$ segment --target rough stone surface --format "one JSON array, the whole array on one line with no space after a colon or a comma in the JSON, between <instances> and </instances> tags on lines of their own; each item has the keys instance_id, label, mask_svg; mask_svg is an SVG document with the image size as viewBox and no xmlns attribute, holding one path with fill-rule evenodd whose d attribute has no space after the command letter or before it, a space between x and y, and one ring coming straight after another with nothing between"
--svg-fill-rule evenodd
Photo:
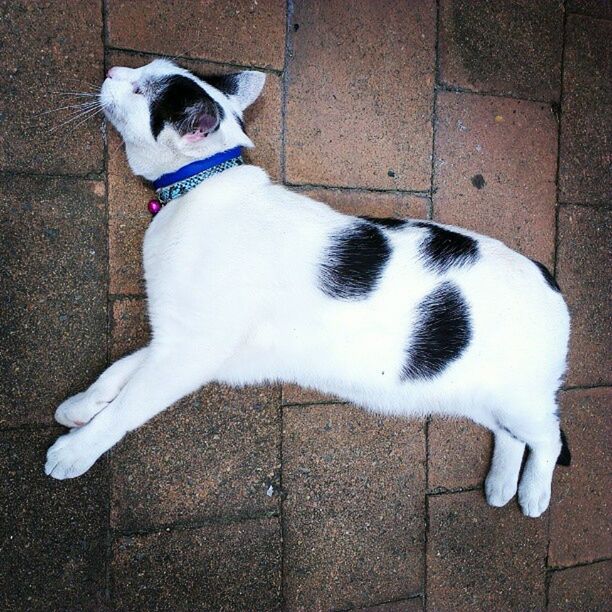
<instances>
[{"instance_id":1,"label":"rough stone surface","mask_svg":"<svg viewBox=\"0 0 612 612\"><path fill-rule=\"evenodd\" d=\"M561 125L559 183L559 197L561 202L610 204L612 200L612 184L609 119L612 114L612 49L609 42L612 38L612 21L572 15L568 18L565 56L564 89Z\"/></svg>"},{"instance_id":2,"label":"rough stone surface","mask_svg":"<svg viewBox=\"0 0 612 612\"><path fill-rule=\"evenodd\" d=\"M489 93L508 94L547 101L558 100L560 92L563 27L563 4L557 0L541 0L534 2L527 0L442 0L440 7L440 76L443 84Z\"/></svg>"},{"instance_id":3,"label":"rough stone surface","mask_svg":"<svg viewBox=\"0 0 612 612\"><path fill-rule=\"evenodd\" d=\"M112 321L110 354L113 361L144 346L148 343L150 332L147 317L145 300L138 298L124 298L115 300L112 305Z\"/></svg>"},{"instance_id":4,"label":"rough stone surface","mask_svg":"<svg viewBox=\"0 0 612 612\"><path fill-rule=\"evenodd\" d=\"M352 3L307 1L295 3L292 32L292 58L289 68L290 83L287 102L286 165L287 180L298 183L421 190L429 188L431 169L431 106L433 93L435 38L435 3L431 1L414 3L398 3L391 0Z\"/></svg>"},{"instance_id":5,"label":"rough stone surface","mask_svg":"<svg viewBox=\"0 0 612 612\"><path fill-rule=\"evenodd\" d=\"M544 580L547 536L546 519L526 519L513 501L504 508L494 509L487 505L480 490L449 495L430 496L429 501L429 528L427 562L427 605L430 610L534 610L545 608Z\"/></svg>"},{"instance_id":6,"label":"rough stone surface","mask_svg":"<svg viewBox=\"0 0 612 612\"><path fill-rule=\"evenodd\" d=\"M360 608L359 612L415 612L423 610L423 600L419 597L415 597L415 598L399 601L387 603L365 608Z\"/></svg>"},{"instance_id":7,"label":"rough stone surface","mask_svg":"<svg viewBox=\"0 0 612 612\"><path fill-rule=\"evenodd\" d=\"M555 472L551 513L549 564L553 566L567 566L608 557L612 548L612 531L610 525L610 510L612 506L612 478L609 467L609 444L612 437L612 424L609 416L612 403L612 388L567 391L561 394L561 419L572 453L572 465L568 468L558 468Z\"/></svg>"},{"instance_id":8,"label":"rough stone surface","mask_svg":"<svg viewBox=\"0 0 612 612\"><path fill-rule=\"evenodd\" d=\"M612 562L608 561L587 566L572 568L552 573L549 586L549 602L548 611L553 612L567 611L572 612L578 610L593 612L605 612L610 610L611 601L610 592L610 584L612 584Z\"/></svg>"},{"instance_id":9,"label":"rough stone surface","mask_svg":"<svg viewBox=\"0 0 612 612\"><path fill-rule=\"evenodd\" d=\"M439 490L465 488L482 485L488 470L493 446L491 433L485 429L465 420L457 421L434 418L430 423L428 431L429 445L429 451L428 486L429 490Z\"/></svg>"},{"instance_id":10,"label":"rough stone surface","mask_svg":"<svg viewBox=\"0 0 612 612\"><path fill-rule=\"evenodd\" d=\"M225 517L255 516L277 511L279 491L279 462L280 428L278 408L280 392L276 387L248 387L237 389L211 384L187 398L129 436L113 452L112 522L115 527L125 530L138 530L169 523Z\"/></svg>"},{"instance_id":11,"label":"rough stone surface","mask_svg":"<svg viewBox=\"0 0 612 612\"><path fill-rule=\"evenodd\" d=\"M569 11L578 13L591 15L597 17L612 18L612 3L608 0L568 0L567 6Z\"/></svg>"},{"instance_id":12,"label":"rough stone surface","mask_svg":"<svg viewBox=\"0 0 612 612\"><path fill-rule=\"evenodd\" d=\"M240 0L230 3L203 3L197 0L185 0L178 5L161 0L151 0L144 11L141 4L128 0L115 0L109 3L108 27L111 46L152 52L171 56L203 58L219 62L266 67L280 70L283 66L285 43L285 2L281 0L267 0L261 3L250 0Z\"/></svg>"},{"instance_id":13,"label":"rough stone surface","mask_svg":"<svg viewBox=\"0 0 612 612\"><path fill-rule=\"evenodd\" d=\"M281 536L278 518L229 524L215 524L196 529L182 530L119 538L113 548L113 592L119 610L218 610L228 612L238 610L280 610L281 560Z\"/></svg>"},{"instance_id":14,"label":"rough stone surface","mask_svg":"<svg viewBox=\"0 0 612 612\"><path fill-rule=\"evenodd\" d=\"M555 239L555 211L556 193L555 180L557 157L557 126L549 105L489 96L442 92L438 95L435 152L434 199L434 220L465 227L498 238L512 248L549 266L552 264Z\"/></svg>"},{"instance_id":15,"label":"rough stone surface","mask_svg":"<svg viewBox=\"0 0 612 612\"><path fill-rule=\"evenodd\" d=\"M283 488L287 496L283 505L285 560L285 603L290 608L319 609L344 608L403 598L422 590L423 568L425 448L423 423L419 422L378 417L354 407L336 405L285 409L283 440Z\"/></svg>"},{"instance_id":16,"label":"rough stone surface","mask_svg":"<svg viewBox=\"0 0 612 612\"><path fill-rule=\"evenodd\" d=\"M100 114L76 126L79 120L59 128L63 122L68 120L78 108L68 108L55 112L48 111L89 101L89 97L70 95L61 92L90 92L97 86L103 73L103 56L101 10L99 3L70 0L63 2L30 2L26 0L12 0L0 4L0 39L3 43L0 58L0 124L0 169L5 170L74 174L102 173L103 167L103 151Z\"/></svg>"},{"instance_id":17,"label":"rough stone surface","mask_svg":"<svg viewBox=\"0 0 612 612\"><path fill-rule=\"evenodd\" d=\"M106 221L104 209L104 186L102 182L72 179L12 176L0 176L0 236L0 293L3 303L0 313L0 327L3 339L0 345L0 403L3 407L0 426L39 422L51 424L55 408L60 401L86 387L103 367L106 359Z\"/></svg>"},{"instance_id":18,"label":"rough stone surface","mask_svg":"<svg viewBox=\"0 0 612 612\"><path fill-rule=\"evenodd\" d=\"M75 480L57 481L45 476L43 470L46 450L64 430L57 428L0 432L0 525L0 556L3 560L0 575L0 606L4 610L83 610L95 600L102 600L105 585L106 532L108 523L106 462L102 460L87 474Z\"/></svg>"},{"instance_id":19,"label":"rough stone surface","mask_svg":"<svg viewBox=\"0 0 612 612\"><path fill-rule=\"evenodd\" d=\"M612 329L610 325L612 314L610 264L612 260L612 251L609 238L612 234L612 216L609 210L575 206L563 206L559 213L559 224L557 262L557 278L569 306L572 319L569 366L566 383L571 386L605 384L612 382Z\"/></svg>"}]
</instances>

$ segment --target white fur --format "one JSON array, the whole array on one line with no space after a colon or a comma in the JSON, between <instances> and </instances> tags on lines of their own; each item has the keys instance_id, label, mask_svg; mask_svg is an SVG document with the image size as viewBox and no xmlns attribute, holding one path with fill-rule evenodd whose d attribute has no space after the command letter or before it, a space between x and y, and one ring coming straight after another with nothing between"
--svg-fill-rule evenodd
<instances>
[{"instance_id":1,"label":"white fur","mask_svg":"<svg viewBox=\"0 0 612 612\"><path fill-rule=\"evenodd\" d=\"M515 495L524 445L499 427L501 423L529 445L531 451L519 489L519 500L526 516L539 516L548 506L552 473L560 448L555 396L565 369L569 329L569 314L561 296L550 289L533 263L496 240L459 229L477 240L482 257L473 265L453 269L442 275L426 271L416 249L426 230L414 226L385 232L394 250L375 293L363 301L331 299L318 288L317 275L330 234L350 223L351 219L318 202L271 183L263 169L243 165L214 176L162 209L145 233L144 264L152 338L150 345L112 365L88 391L66 401L57 409L56 420L68 426L89 423L61 437L49 450L46 473L58 479L82 475L101 455L125 435L185 395L214 380L239 385L276 381L295 383L332 394L378 412L405 416L443 414L469 418L495 432L495 452L485 489L490 505L502 506ZM148 129L148 105L131 93L130 81L155 73L189 73L163 60L122 74L128 81L106 80L102 100L114 105L108 116L125 138L129 162L135 172L151 179L193 160L239 144L251 144L230 116L212 140L190 149L171 128L164 129L156 142ZM441 280L453 279L469 304L474 335L466 352L432 380L403 381L399 378L418 304ZM208 85L201 84L228 111L240 112L245 108ZM264 81L259 77L259 85L242 97L252 103Z\"/></svg>"}]
</instances>

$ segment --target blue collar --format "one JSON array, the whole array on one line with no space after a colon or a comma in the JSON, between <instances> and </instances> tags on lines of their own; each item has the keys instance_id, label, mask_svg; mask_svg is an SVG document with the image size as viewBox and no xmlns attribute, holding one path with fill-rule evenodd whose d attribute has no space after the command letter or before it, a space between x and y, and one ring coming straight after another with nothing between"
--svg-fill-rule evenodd
<instances>
[{"instance_id":1,"label":"blue collar","mask_svg":"<svg viewBox=\"0 0 612 612\"><path fill-rule=\"evenodd\" d=\"M174 172L165 174L152 182L159 201L162 206L171 200L183 195L211 176L233 167L243 164L240 146L218 153L210 157L190 163Z\"/></svg>"}]
</instances>

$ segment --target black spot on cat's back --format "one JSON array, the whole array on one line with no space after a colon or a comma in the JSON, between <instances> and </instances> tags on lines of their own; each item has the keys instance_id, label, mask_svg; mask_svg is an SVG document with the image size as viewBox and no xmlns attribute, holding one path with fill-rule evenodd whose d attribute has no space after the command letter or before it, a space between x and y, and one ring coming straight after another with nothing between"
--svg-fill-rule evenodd
<instances>
[{"instance_id":1,"label":"black spot on cat's back","mask_svg":"<svg viewBox=\"0 0 612 612\"><path fill-rule=\"evenodd\" d=\"M331 237L320 268L319 281L320 289L327 295L336 299L355 300L365 299L374 290L384 271L385 267L391 256L391 248L384 234L376 225L360 221L356 221Z\"/></svg>"},{"instance_id":2,"label":"black spot on cat's back","mask_svg":"<svg viewBox=\"0 0 612 612\"><path fill-rule=\"evenodd\" d=\"M461 356L469 344L472 335L469 308L460 290L454 283L446 282L437 287L421 301L417 307L417 317L406 352L406 359L401 371L401 381L433 378L443 372L446 367Z\"/></svg>"},{"instance_id":3,"label":"black spot on cat's back","mask_svg":"<svg viewBox=\"0 0 612 612\"><path fill-rule=\"evenodd\" d=\"M400 229L404 227L409 223L407 220L391 217L384 217L360 216L360 218L364 220L384 228L391 229Z\"/></svg>"},{"instance_id":4,"label":"black spot on cat's back","mask_svg":"<svg viewBox=\"0 0 612 612\"><path fill-rule=\"evenodd\" d=\"M428 232L419 246L419 254L426 268L433 272L444 273L453 267L461 267L475 263L480 255L477 241L471 237L427 222L413 222L412 226L426 228Z\"/></svg>"},{"instance_id":5,"label":"black spot on cat's back","mask_svg":"<svg viewBox=\"0 0 612 612\"><path fill-rule=\"evenodd\" d=\"M532 263L534 263L539 269L544 279L551 289L561 294L561 289L553 276L547 268L541 263L535 260L531 259Z\"/></svg>"}]
</instances>

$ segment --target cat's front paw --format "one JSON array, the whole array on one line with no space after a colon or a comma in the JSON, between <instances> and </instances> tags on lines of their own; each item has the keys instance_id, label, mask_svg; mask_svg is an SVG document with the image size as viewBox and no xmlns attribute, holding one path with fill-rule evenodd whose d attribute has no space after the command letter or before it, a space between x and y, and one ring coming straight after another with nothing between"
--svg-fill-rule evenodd
<instances>
[{"instance_id":1,"label":"cat's front paw","mask_svg":"<svg viewBox=\"0 0 612 612\"><path fill-rule=\"evenodd\" d=\"M88 423L95 415L108 406L109 402L96 399L96 394L89 391L79 393L65 400L57 409L55 413L55 420L59 423L67 427L80 427Z\"/></svg>"},{"instance_id":2,"label":"cat's front paw","mask_svg":"<svg viewBox=\"0 0 612 612\"><path fill-rule=\"evenodd\" d=\"M57 440L49 449L47 453L47 460L45 466L45 472L47 475L60 480L77 477L89 470L102 453L98 450L96 446L88 443L87 436L82 436L83 430L75 430L65 435L60 436Z\"/></svg>"},{"instance_id":3,"label":"cat's front paw","mask_svg":"<svg viewBox=\"0 0 612 612\"><path fill-rule=\"evenodd\" d=\"M508 475L496 473L489 473L485 481L485 491L486 499L489 505L495 507L503 507L513 498L517 490L517 478L512 474Z\"/></svg>"}]
</instances>

